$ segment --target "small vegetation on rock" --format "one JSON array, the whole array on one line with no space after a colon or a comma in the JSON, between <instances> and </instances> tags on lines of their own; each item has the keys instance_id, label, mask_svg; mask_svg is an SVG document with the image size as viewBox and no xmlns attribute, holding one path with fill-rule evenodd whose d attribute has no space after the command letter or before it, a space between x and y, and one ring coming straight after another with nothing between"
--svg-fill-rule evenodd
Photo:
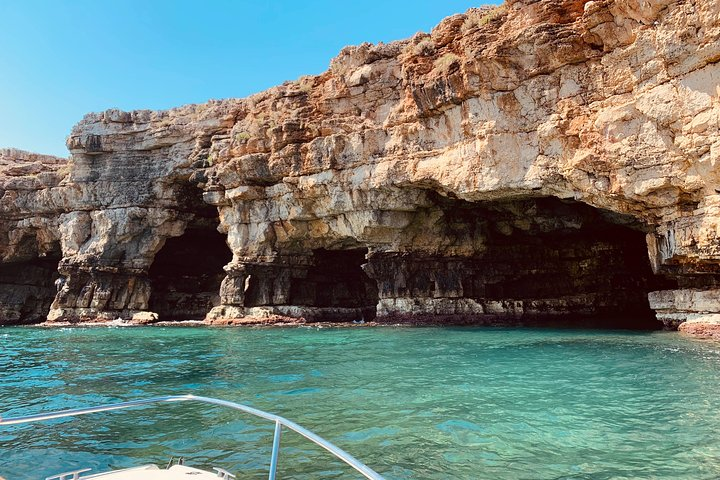
<instances>
[{"instance_id":1,"label":"small vegetation on rock","mask_svg":"<svg viewBox=\"0 0 720 480\"><path fill-rule=\"evenodd\" d=\"M314 77L310 75L306 75L300 77L297 81L300 91L307 93L311 91L314 83Z\"/></svg>"},{"instance_id":2,"label":"small vegetation on rock","mask_svg":"<svg viewBox=\"0 0 720 480\"><path fill-rule=\"evenodd\" d=\"M467 13L467 18L462 26L462 30L466 31L483 26L499 18L507 12L507 4L502 4L493 8L486 7L473 9Z\"/></svg>"},{"instance_id":3,"label":"small vegetation on rock","mask_svg":"<svg viewBox=\"0 0 720 480\"><path fill-rule=\"evenodd\" d=\"M242 132L238 132L235 136L235 140L239 143L246 143L251 137L250 133L246 131L240 131Z\"/></svg>"},{"instance_id":4,"label":"small vegetation on rock","mask_svg":"<svg viewBox=\"0 0 720 480\"><path fill-rule=\"evenodd\" d=\"M429 37L422 40L418 43L413 46L412 49L413 53L418 56L428 56L433 54L435 50L435 46L433 41Z\"/></svg>"},{"instance_id":5,"label":"small vegetation on rock","mask_svg":"<svg viewBox=\"0 0 720 480\"><path fill-rule=\"evenodd\" d=\"M445 71L449 69L453 64L460 62L460 57L454 53L450 52L444 54L435 60L433 68L439 71Z\"/></svg>"}]
</instances>

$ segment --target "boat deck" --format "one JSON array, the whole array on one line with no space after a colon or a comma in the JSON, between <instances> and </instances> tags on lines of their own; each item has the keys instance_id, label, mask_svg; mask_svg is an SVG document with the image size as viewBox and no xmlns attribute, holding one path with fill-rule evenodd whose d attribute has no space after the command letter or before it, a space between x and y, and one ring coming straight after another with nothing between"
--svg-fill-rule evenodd
<instances>
[{"instance_id":1,"label":"boat deck","mask_svg":"<svg viewBox=\"0 0 720 480\"><path fill-rule=\"evenodd\" d=\"M154 465L147 465L143 466L95 474L80 476L80 480L90 479L113 480L187 480L191 478L195 480L217 480L222 477L214 473L209 472L182 465L174 465L167 469L161 469Z\"/></svg>"}]
</instances>

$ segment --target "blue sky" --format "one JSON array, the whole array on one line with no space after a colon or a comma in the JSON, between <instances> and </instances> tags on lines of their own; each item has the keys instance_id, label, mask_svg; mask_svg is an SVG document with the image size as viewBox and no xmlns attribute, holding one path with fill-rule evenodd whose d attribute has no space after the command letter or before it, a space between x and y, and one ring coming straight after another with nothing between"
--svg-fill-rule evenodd
<instances>
[{"instance_id":1,"label":"blue sky","mask_svg":"<svg viewBox=\"0 0 720 480\"><path fill-rule=\"evenodd\" d=\"M72 127L86 112L117 108L128 110L144 108L161 109L218 98L242 97L303 75L321 73L343 46L367 42L385 42L408 37L419 31L428 31L444 17L483 4L476 1L454 0L383 0L343 1L331 0L279 1L51 0L0 0L0 147L13 147L44 153L67 156L64 140Z\"/></svg>"}]
</instances>

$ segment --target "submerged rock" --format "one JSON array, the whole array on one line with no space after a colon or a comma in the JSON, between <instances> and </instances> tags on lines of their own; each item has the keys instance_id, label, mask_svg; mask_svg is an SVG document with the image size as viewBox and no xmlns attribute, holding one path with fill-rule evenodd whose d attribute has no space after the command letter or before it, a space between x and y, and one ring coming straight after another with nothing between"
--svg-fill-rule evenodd
<instances>
[{"instance_id":1,"label":"submerged rock","mask_svg":"<svg viewBox=\"0 0 720 480\"><path fill-rule=\"evenodd\" d=\"M248 98L217 101L165 111L109 111L86 115L68 137L69 161L16 153L17 161L1 161L0 278L11 292L0 299L4 322L36 322L47 309L49 321L116 319L168 320L206 317L214 323L239 323L244 318L300 318L310 321L435 321L541 323L566 319L620 318L625 326L651 326L655 316L671 329L698 314L718 313L720 274L720 180L717 164L720 159L720 4L713 0L641 2L637 1L515 0L496 8L475 9L445 19L430 32L404 41L344 48L325 73L292 81ZM30 271L41 258L51 258L64 282L59 291ZM703 301L681 301L687 291ZM17 268L27 272L28 280L15 276Z\"/></svg>"}]
</instances>

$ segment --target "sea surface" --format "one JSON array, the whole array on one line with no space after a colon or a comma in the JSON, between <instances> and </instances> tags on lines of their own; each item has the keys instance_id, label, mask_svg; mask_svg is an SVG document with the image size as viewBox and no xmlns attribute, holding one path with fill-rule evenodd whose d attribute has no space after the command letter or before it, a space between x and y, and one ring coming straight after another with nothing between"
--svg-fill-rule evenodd
<instances>
[{"instance_id":1,"label":"sea surface","mask_svg":"<svg viewBox=\"0 0 720 480\"><path fill-rule=\"evenodd\" d=\"M162 395L191 393L236 401L285 416L340 446L390 479L720 479L720 344L687 339L673 333L578 330L471 328L144 328L0 328L0 411L5 417ZM204 468L219 466L238 473L238 479L267 478L273 424L227 409L182 403L56 420L31 426L0 427L0 475L9 479L41 479L55 473L86 467L99 471L148 463L166 464L171 457L184 456L187 464ZM278 477L284 479L362 478L292 432L283 433Z\"/></svg>"}]
</instances>

